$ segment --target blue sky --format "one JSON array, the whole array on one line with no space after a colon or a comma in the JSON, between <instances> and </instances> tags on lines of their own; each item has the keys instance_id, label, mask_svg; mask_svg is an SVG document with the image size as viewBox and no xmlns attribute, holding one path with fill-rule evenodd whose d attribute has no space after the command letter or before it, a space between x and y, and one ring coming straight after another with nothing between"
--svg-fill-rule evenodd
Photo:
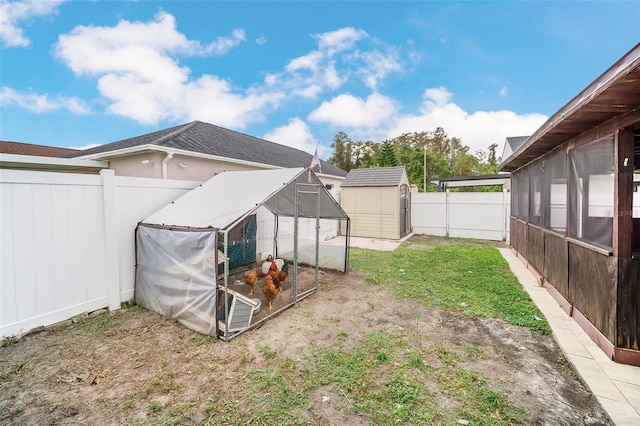
<instances>
[{"instance_id":1,"label":"blue sky","mask_svg":"<svg viewBox=\"0 0 640 426\"><path fill-rule=\"evenodd\" d=\"M231 1L2 1L0 12L0 139L53 146L81 148L120 140L195 120L200 120L312 152L318 144L321 159L332 155L331 144L336 133L343 130L352 140L380 141L409 132L432 131L442 126L450 137L458 137L474 153L496 142L501 152L505 137L529 135L640 41L640 1L493 1L432 2L420 1Z\"/></svg>"}]
</instances>

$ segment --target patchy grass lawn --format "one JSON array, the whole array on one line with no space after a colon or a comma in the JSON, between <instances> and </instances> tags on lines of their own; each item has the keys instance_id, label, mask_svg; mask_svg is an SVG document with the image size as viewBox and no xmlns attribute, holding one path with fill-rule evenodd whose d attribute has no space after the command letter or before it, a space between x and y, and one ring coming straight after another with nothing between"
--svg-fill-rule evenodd
<instances>
[{"instance_id":1,"label":"patchy grass lawn","mask_svg":"<svg viewBox=\"0 0 640 426\"><path fill-rule=\"evenodd\" d=\"M368 281L376 285L391 285L395 297L408 298L419 301L427 306L437 305L444 308L457 309L469 316L502 319L516 325L527 327L545 334L550 333L549 325L511 271L506 261L498 251L492 247L461 245L422 246L414 244L402 246L392 253L367 250L352 250L350 261L351 269L369 273Z\"/></svg>"},{"instance_id":2,"label":"patchy grass lawn","mask_svg":"<svg viewBox=\"0 0 640 426\"><path fill-rule=\"evenodd\" d=\"M467 422L472 425L556 424L612 424L605 413L568 364L551 336L546 322L508 270L508 266L496 250L473 241L445 241L421 237L410 240L393 253L352 249L351 274L320 271L320 291L259 327L227 343L193 332L173 320L133 305L116 312L76 317L73 325L50 329L18 339L6 339L0 350L0 424L263 425L453 425Z\"/></svg>"}]
</instances>

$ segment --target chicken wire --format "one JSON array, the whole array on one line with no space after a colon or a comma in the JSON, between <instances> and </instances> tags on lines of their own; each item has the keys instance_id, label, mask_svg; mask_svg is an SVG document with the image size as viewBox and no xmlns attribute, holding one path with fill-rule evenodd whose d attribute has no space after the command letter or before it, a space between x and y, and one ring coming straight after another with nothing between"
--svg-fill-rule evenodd
<instances>
[{"instance_id":1,"label":"chicken wire","mask_svg":"<svg viewBox=\"0 0 640 426\"><path fill-rule=\"evenodd\" d=\"M225 260L218 268L220 285L232 294L241 295L259 306L252 311L252 318L249 325L243 329L221 328L220 339L229 340L256 326L269 318L290 307L318 290L318 273L320 268L324 268L347 272L348 268L348 240L335 238L341 235L341 230L348 229L348 217L336 218L320 218L320 195L324 189L320 184L299 182L295 186L294 200L286 200L298 205L302 199L307 206L314 197L317 203L316 217L304 217L273 213L274 204L268 207L263 204L234 224L227 230L221 230L218 247ZM276 260L279 270L287 270L287 275L280 293L276 296L273 311L268 311L268 301L264 293L264 274L268 269L267 256L271 256ZM245 283L244 272L256 271L258 278L251 295L251 287ZM229 299L226 304L228 310L231 303L229 295L220 293ZM220 306L225 305L220 299Z\"/></svg>"}]
</instances>

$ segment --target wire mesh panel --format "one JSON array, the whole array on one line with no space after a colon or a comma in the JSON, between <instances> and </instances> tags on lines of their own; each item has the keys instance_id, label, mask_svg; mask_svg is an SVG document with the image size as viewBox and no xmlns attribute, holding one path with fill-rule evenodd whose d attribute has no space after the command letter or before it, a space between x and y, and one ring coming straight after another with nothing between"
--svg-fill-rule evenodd
<instances>
[{"instance_id":1,"label":"wire mesh panel","mask_svg":"<svg viewBox=\"0 0 640 426\"><path fill-rule=\"evenodd\" d=\"M587 241L610 249L612 245L613 229L614 191L614 136L610 135L575 148L569 151L569 193L572 201L569 205L569 236Z\"/></svg>"},{"instance_id":2,"label":"wire mesh panel","mask_svg":"<svg viewBox=\"0 0 640 426\"><path fill-rule=\"evenodd\" d=\"M249 215L237 222L226 231L221 232L219 249L228 259L221 271L220 286L227 290L226 299L221 295L219 310L223 314L224 320L219 327L224 340L228 340L255 326L275 314L291 306L318 289L318 272L320 267L347 272L347 242L340 232L348 218L320 218L320 195L326 196L326 191L320 183L296 185L295 191L290 193L293 197L284 197L268 206L260 205ZM292 212L290 207L303 203L307 206L304 215L277 214L272 211L278 209L278 203L286 203L288 213ZM310 209L309 206L318 203L318 209ZM315 211L316 217L307 216Z\"/></svg>"},{"instance_id":3,"label":"wire mesh panel","mask_svg":"<svg viewBox=\"0 0 640 426\"><path fill-rule=\"evenodd\" d=\"M538 162L533 164L529 168L529 176L530 196L529 209L530 207L529 216L529 223L539 226L543 226L543 203L545 203L543 196L543 184L544 162Z\"/></svg>"},{"instance_id":4,"label":"wire mesh panel","mask_svg":"<svg viewBox=\"0 0 640 426\"><path fill-rule=\"evenodd\" d=\"M566 233L567 197L566 155L565 150L558 150L550 156L544 162L544 183L545 191L548 195L543 199L544 221L544 227L557 232L563 235Z\"/></svg>"}]
</instances>

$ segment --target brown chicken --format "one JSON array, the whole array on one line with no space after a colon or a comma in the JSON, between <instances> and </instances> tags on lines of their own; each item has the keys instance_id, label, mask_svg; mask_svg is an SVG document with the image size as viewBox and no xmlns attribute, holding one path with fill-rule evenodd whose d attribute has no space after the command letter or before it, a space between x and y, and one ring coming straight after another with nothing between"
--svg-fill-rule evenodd
<instances>
[{"instance_id":1,"label":"brown chicken","mask_svg":"<svg viewBox=\"0 0 640 426\"><path fill-rule=\"evenodd\" d=\"M277 273L279 284L280 282L280 288L282 288L287 277L288 273L285 271L278 271Z\"/></svg>"},{"instance_id":2,"label":"brown chicken","mask_svg":"<svg viewBox=\"0 0 640 426\"><path fill-rule=\"evenodd\" d=\"M282 283L279 275L279 271L276 271L270 270L268 274L271 278L279 294L282 290Z\"/></svg>"},{"instance_id":3,"label":"brown chicken","mask_svg":"<svg viewBox=\"0 0 640 426\"><path fill-rule=\"evenodd\" d=\"M266 299L268 302L269 306L268 308L271 312L273 308L272 306L279 292L277 288L274 283L271 275L266 275L264 278L264 283L263 292Z\"/></svg>"},{"instance_id":4,"label":"brown chicken","mask_svg":"<svg viewBox=\"0 0 640 426\"><path fill-rule=\"evenodd\" d=\"M250 287L250 291L249 296L253 296L254 288L255 285L258 279L257 272L255 268L254 270L248 271L244 273L244 275L245 283Z\"/></svg>"}]
</instances>

